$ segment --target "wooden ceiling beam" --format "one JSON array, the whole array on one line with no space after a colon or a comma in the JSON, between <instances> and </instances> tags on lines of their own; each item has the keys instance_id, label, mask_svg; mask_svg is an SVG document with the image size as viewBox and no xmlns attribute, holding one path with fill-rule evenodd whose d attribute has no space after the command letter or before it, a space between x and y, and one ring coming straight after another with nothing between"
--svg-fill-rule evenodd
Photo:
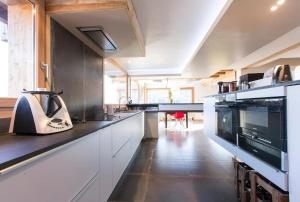
<instances>
[{"instance_id":1,"label":"wooden ceiling beam","mask_svg":"<svg viewBox=\"0 0 300 202\"><path fill-rule=\"evenodd\" d=\"M101 1L92 3L81 3L76 2L72 3L72 2L67 3L63 1L59 3L52 3L52 1L47 1L46 8L46 13L52 15L52 14L65 13L80 12L93 10L112 9L127 9L127 2L123 0L118 1L108 0L103 0L105 1Z\"/></svg>"},{"instance_id":2,"label":"wooden ceiling beam","mask_svg":"<svg viewBox=\"0 0 300 202\"><path fill-rule=\"evenodd\" d=\"M128 72L126 68L120 63L115 59L113 58L108 58L105 60L110 63L116 67L120 70L127 75L128 75Z\"/></svg>"},{"instance_id":3,"label":"wooden ceiling beam","mask_svg":"<svg viewBox=\"0 0 300 202\"><path fill-rule=\"evenodd\" d=\"M132 1L133 0L127 0L127 12L129 19L130 22L133 28L135 36L136 36L138 43L139 46L142 53L142 56L145 56L145 44L143 35L141 31L140 25L138 20L136 14Z\"/></svg>"}]
</instances>

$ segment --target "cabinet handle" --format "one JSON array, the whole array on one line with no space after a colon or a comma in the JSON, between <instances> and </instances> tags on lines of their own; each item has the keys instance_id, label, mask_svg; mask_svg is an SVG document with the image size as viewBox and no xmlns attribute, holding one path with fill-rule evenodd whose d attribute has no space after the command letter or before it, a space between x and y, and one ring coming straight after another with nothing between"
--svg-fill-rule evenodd
<instances>
[{"instance_id":1,"label":"cabinet handle","mask_svg":"<svg viewBox=\"0 0 300 202\"><path fill-rule=\"evenodd\" d=\"M119 152L130 140L130 137L119 149L114 153L116 154L113 154L112 158L113 156L113 158L116 157L116 156Z\"/></svg>"}]
</instances>

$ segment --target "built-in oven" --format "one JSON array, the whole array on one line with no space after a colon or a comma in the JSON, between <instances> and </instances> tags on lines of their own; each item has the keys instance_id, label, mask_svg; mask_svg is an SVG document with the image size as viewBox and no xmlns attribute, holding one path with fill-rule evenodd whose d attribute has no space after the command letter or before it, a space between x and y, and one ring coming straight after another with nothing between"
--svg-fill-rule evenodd
<instances>
[{"instance_id":1,"label":"built-in oven","mask_svg":"<svg viewBox=\"0 0 300 202\"><path fill-rule=\"evenodd\" d=\"M283 97L276 97L278 98L252 99L238 100L239 116L238 145L241 148L249 152L262 160L283 171L287 171L287 143L286 120L286 99Z\"/></svg>"},{"instance_id":2,"label":"built-in oven","mask_svg":"<svg viewBox=\"0 0 300 202\"><path fill-rule=\"evenodd\" d=\"M238 120L238 110L235 102L233 101L222 101L216 103L215 106L216 117L217 121L216 120L217 128L216 135L230 142L231 143L236 145L237 143Z\"/></svg>"}]
</instances>

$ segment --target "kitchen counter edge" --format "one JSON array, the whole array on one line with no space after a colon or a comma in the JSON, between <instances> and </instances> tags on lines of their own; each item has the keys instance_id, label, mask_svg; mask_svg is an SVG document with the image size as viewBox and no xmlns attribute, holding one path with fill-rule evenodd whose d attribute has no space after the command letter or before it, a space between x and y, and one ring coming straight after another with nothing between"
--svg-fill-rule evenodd
<instances>
[{"instance_id":1,"label":"kitchen counter edge","mask_svg":"<svg viewBox=\"0 0 300 202\"><path fill-rule=\"evenodd\" d=\"M247 90L242 90L231 92L219 94L215 94L206 96L204 97L212 97L224 95L239 93L245 92L258 90L270 88L279 87L284 86L285 87L289 86L300 85L300 80L294 80L296 81L285 82L287 83L282 83L271 85L264 86L255 88L245 89Z\"/></svg>"},{"instance_id":2,"label":"kitchen counter edge","mask_svg":"<svg viewBox=\"0 0 300 202\"><path fill-rule=\"evenodd\" d=\"M0 136L0 174L1 176L1 171L22 162L30 159L37 156L79 139L84 137L97 131L115 124L119 122L144 112L142 111L137 111L133 114L129 114L119 119L111 121L89 121L85 123L74 124L74 127L70 130L55 134L39 136L35 135L18 135L6 134Z\"/></svg>"}]
</instances>

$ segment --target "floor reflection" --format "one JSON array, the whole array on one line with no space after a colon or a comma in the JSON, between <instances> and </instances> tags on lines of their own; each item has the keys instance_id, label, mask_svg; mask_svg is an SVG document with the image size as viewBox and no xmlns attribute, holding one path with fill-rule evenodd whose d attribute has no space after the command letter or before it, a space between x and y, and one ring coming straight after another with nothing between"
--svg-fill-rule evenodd
<instances>
[{"instance_id":1,"label":"floor reflection","mask_svg":"<svg viewBox=\"0 0 300 202\"><path fill-rule=\"evenodd\" d=\"M110 201L137 201L141 202L145 201L150 202L184 202L188 201L213 202L225 201L228 202L233 202L237 201L234 189L234 181L232 157L228 152L213 142L204 135L202 131L203 126L201 122L192 122L191 120L189 129L172 127L169 123L170 128L164 129L164 123L160 124L160 134L158 140L143 140L141 148L123 181L111 196Z\"/></svg>"}]
</instances>

